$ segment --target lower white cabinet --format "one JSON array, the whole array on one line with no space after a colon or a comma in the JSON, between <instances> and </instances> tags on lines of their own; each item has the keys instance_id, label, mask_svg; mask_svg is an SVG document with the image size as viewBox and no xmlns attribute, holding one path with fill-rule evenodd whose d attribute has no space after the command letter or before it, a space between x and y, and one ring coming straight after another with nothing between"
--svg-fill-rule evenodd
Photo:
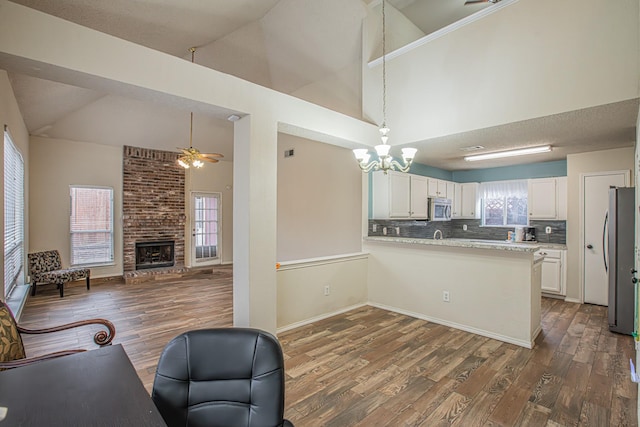
<instances>
[{"instance_id":1,"label":"lower white cabinet","mask_svg":"<svg viewBox=\"0 0 640 427\"><path fill-rule=\"evenodd\" d=\"M566 269L565 264L566 254L565 250L543 248L535 254L545 256L545 257L542 263L542 270L541 289L543 293L561 295L565 295Z\"/></svg>"}]
</instances>

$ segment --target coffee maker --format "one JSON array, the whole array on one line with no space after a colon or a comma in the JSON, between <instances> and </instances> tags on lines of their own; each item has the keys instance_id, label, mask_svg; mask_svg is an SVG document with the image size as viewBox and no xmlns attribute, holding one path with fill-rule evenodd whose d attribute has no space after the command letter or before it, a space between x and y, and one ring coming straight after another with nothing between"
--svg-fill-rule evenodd
<instances>
[{"instance_id":1,"label":"coffee maker","mask_svg":"<svg viewBox=\"0 0 640 427\"><path fill-rule=\"evenodd\" d=\"M528 242L536 242L536 231L535 227L523 227L524 234L523 239L523 241Z\"/></svg>"}]
</instances>

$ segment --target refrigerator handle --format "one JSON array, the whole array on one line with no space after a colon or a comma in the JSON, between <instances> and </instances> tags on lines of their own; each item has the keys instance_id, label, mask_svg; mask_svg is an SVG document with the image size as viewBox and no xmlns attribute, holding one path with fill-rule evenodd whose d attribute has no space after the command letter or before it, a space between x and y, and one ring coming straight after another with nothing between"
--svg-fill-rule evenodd
<instances>
[{"instance_id":1,"label":"refrigerator handle","mask_svg":"<svg viewBox=\"0 0 640 427\"><path fill-rule=\"evenodd\" d=\"M603 251L603 260L604 264L605 272L608 272L608 268L607 257L608 250L605 245L607 242L607 236L608 214L608 210L605 215L603 227L602 243Z\"/></svg>"}]
</instances>

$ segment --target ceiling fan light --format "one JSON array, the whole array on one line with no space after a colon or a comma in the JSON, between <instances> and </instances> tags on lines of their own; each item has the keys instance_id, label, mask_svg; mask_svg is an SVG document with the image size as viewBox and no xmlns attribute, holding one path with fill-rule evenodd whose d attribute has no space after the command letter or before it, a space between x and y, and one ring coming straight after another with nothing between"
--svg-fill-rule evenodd
<instances>
[{"instance_id":1,"label":"ceiling fan light","mask_svg":"<svg viewBox=\"0 0 640 427\"><path fill-rule=\"evenodd\" d=\"M196 168L201 168L204 164L201 160L197 159L195 159L192 163L192 165Z\"/></svg>"},{"instance_id":2,"label":"ceiling fan light","mask_svg":"<svg viewBox=\"0 0 640 427\"><path fill-rule=\"evenodd\" d=\"M189 164L185 162L182 158L179 158L177 161L180 166L186 169L189 169Z\"/></svg>"}]
</instances>

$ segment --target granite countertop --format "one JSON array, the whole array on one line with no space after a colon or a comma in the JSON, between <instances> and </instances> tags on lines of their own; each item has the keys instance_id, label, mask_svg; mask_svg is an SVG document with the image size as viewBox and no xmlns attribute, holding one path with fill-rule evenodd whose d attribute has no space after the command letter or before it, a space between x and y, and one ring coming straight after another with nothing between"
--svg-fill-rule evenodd
<instances>
[{"instance_id":1,"label":"granite countertop","mask_svg":"<svg viewBox=\"0 0 640 427\"><path fill-rule=\"evenodd\" d=\"M392 237L370 236L364 238L365 241L374 242L381 242L425 245L430 246L439 246L467 248L488 249L509 251L522 252L536 252L543 246L539 243L513 243L508 241L496 240L467 239L451 238L435 240L431 239L400 237L396 236Z\"/></svg>"},{"instance_id":2,"label":"granite countertop","mask_svg":"<svg viewBox=\"0 0 640 427\"><path fill-rule=\"evenodd\" d=\"M539 242L537 243L541 248L548 249L567 250L567 245L565 244L551 243Z\"/></svg>"}]
</instances>

